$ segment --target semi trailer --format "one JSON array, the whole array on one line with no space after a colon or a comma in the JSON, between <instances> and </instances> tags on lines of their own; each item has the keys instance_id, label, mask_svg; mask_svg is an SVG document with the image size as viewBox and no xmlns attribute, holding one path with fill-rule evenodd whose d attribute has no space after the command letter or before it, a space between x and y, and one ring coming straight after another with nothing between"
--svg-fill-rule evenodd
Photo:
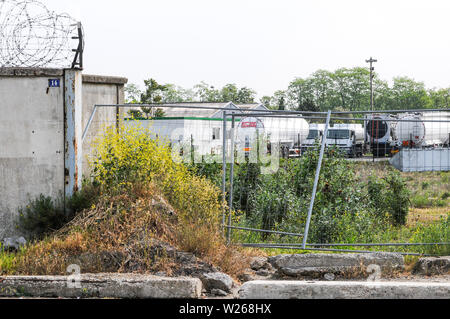
<instances>
[{"instance_id":1,"label":"semi trailer","mask_svg":"<svg viewBox=\"0 0 450 319\"><path fill-rule=\"evenodd\" d=\"M242 149L248 154L257 144L257 138L259 137L261 142L265 142L270 150L272 149L272 145L276 144L280 149L282 157L295 157L299 155L300 151L300 145L302 145L308 136L309 130L309 125L306 120L299 118L265 117L260 118L251 117L242 119L236 129L236 144L238 149Z\"/></svg>"},{"instance_id":2,"label":"semi trailer","mask_svg":"<svg viewBox=\"0 0 450 319\"><path fill-rule=\"evenodd\" d=\"M450 112L426 112L420 113L406 114L400 117L398 122L393 129L393 140L391 145L394 150L399 150L403 148L433 148L443 146L448 146L450 141Z\"/></svg>"},{"instance_id":3,"label":"semi trailer","mask_svg":"<svg viewBox=\"0 0 450 319\"><path fill-rule=\"evenodd\" d=\"M395 126L395 121L396 117L394 115L386 114L374 114L365 117L365 143L370 149L370 150L375 157L384 157L391 154L394 138L393 140L393 129Z\"/></svg>"}]
</instances>

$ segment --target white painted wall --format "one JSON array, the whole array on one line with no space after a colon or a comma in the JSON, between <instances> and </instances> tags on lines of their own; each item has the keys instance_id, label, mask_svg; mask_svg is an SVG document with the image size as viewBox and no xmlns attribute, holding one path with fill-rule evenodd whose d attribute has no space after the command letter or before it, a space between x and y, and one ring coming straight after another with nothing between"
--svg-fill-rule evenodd
<instances>
[{"instance_id":1,"label":"white painted wall","mask_svg":"<svg viewBox=\"0 0 450 319\"><path fill-rule=\"evenodd\" d=\"M201 155L222 154L223 136L223 122L220 120L203 120L181 119L168 119L166 120L150 120L126 121L126 125L131 126L140 126L150 131L156 138L156 134L160 139L164 139L171 143L183 143L187 145L191 145L191 136L197 154ZM220 135L215 139L213 139L213 129L217 129Z\"/></svg>"}]
</instances>

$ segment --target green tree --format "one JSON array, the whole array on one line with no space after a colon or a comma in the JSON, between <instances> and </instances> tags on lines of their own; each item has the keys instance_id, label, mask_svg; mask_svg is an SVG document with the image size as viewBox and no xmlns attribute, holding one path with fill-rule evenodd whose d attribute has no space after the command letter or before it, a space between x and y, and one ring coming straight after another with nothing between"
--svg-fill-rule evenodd
<instances>
[{"instance_id":1,"label":"green tree","mask_svg":"<svg viewBox=\"0 0 450 319\"><path fill-rule=\"evenodd\" d=\"M239 104L250 104L255 103L256 93L255 91L251 89L246 87L241 87L243 88L240 88L237 94L237 99L235 102Z\"/></svg>"},{"instance_id":2,"label":"green tree","mask_svg":"<svg viewBox=\"0 0 450 319\"><path fill-rule=\"evenodd\" d=\"M127 85L126 85L124 90L125 92L125 99L126 103L139 104L142 92L141 91L138 87L137 85L131 83Z\"/></svg>"},{"instance_id":3,"label":"green tree","mask_svg":"<svg viewBox=\"0 0 450 319\"><path fill-rule=\"evenodd\" d=\"M141 103L146 104L155 104L162 103L163 101L164 92L168 91L168 86L159 84L156 80L152 79L144 80L145 88L144 92L141 95ZM148 119L153 108L150 107L142 107L142 110L146 115Z\"/></svg>"},{"instance_id":4,"label":"green tree","mask_svg":"<svg viewBox=\"0 0 450 319\"><path fill-rule=\"evenodd\" d=\"M219 91L220 90L215 89L215 87L208 84L204 82L201 82L201 83L194 86L194 94L197 100L201 102L219 102L221 99L221 95Z\"/></svg>"},{"instance_id":5,"label":"green tree","mask_svg":"<svg viewBox=\"0 0 450 319\"><path fill-rule=\"evenodd\" d=\"M415 81L407 77L395 77L394 80L393 86L391 89L392 93L392 97L393 107L396 109L417 109L430 108L432 104L430 97L429 97L425 88L424 83Z\"/></svg>"},{"instance_id":6,"label":"green tree","mask_svg":"<svg viewBox=\"0 0 450 319\"><path fill-rule=\"evenodd\" d=\"M338 101L336 101L343 109L351 111L362 110L368 109L370 105L370 72L365 68L357 67L352 69L342 68L337 70L332 76L336 86L336 93L338 97Z\"/></svg>"},{"instance_id":7,"label":"green tree","mask_svg":"<svg viewBox=\"0 0 450 319\"><path fill-rule=\"evenodd\" d=\"M429 96L431 100L432 109L433 108L450 108L450 88L445 88L447 89L434 89L429 91Z\"/></svg>"}]
</instances>

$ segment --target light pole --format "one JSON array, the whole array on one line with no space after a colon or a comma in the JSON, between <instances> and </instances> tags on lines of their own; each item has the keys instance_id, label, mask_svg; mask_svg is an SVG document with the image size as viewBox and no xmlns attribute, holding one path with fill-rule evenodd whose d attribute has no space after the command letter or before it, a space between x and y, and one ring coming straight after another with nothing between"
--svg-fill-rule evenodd
<instances>
[{"instance_id":1,"label":"light pole","mask_svg":"<svg viewBox=\"0 0 450 319\"><path fill-rule=\"evenodd\" d=\"M379 62L375 59L374 60L371 56L370 60L366 60L366 63L370 63L370 82L371 100L371 110L374 111L374 99L373 82L374 76L373 71L376 69L373 67L373 63Z\"/></svg>"}]
</instances>

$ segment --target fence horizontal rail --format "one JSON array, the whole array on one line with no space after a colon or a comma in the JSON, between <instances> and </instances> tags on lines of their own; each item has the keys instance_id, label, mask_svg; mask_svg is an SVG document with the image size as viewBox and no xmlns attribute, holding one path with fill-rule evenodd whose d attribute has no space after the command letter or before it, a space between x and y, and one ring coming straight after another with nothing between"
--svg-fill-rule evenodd
<instances>
[{"instance_id":1,"label":"fence horizontal rail","mask_svg":"<svg viewBox=\"0 0 450 319\"><path fill-rule=\"evenodd\" d=\"M376 253L381 251L354 250L339 249L323 248L303 248L299 246L284 246L274 245L260 246L252 244L241 244L242 247L255 248L278 249L294 250L311 251L333 252L356 253ZM399 252L389 252L391 253L395 253L400 254L404 256L423 256L427 257L438 256L438 255L423 254L419 253Z\"/></svg>"},{"instance_id":2,"label":"fence horizontal rail","mask_svg":"<svg viewBox=\"0 0 450 319\"><path fill-rule=\"evenodd\" d=\"M233 109L227 108L223 108L203 106L195 106L195 104L200 105L209 103L197 102L192 102L193 105L179 104L174 103L162 104L98 104L94 106L99 107L145 107L168 108L182 108L201 109L220 110L233 111ZM411 113L426 112L445 112L450 111L450 108L442 108L440 109L413 109L391 110L358 111L331 111L332 114L373 114L396 113L403 113L407 112ZM322 114L326 115L327 112L299 111L281 110L258 110L258 112L276 113L285 114ZM236 109L236 111L250 112L255 110L246 109ZM223 104L227 104L224 101ZM220 104L219 102L215 104Z\"/></svg>"},{"instance_id":3,"label":"fence horizontal rail","mask_svg":"<svg viewBox=\"0 0 450 319\"><path fill-rule=\"evenodd\" d=\"M332 111L332 114L378 114L395 113L393 114L399 113L403 113L407 112L409 113L430 112L445 112L450 111L450 109L448 108L442 108L440 109L412 109L392 110L384 110L364 111Z\"/></svg>"},{"instance_id":4,"label":"fence horizontal rail","mask_svg":"<svg viewBox=\"0 0 450 319\"><path fill-rule=\"evenodd\" d=\"M299 237L303 237L304 235L305 234L301 234L285 232L273 231L265 230L250 228L241 227L231 226L225 225L224 228L238 230L253 232L267 233L283 235L290 236Z\"/></svg>"},{"instance_id":5,"label":"fence horizontal rail","mask_svg":"<svg viewBox=\"0 0 450 319\"><path fill-rule=\"evenodd\" d=\"M197 106L203 103L191 103L194 104L199 104L197 105L188 105L166 104L162 105L156 104L98 104L93 107L115 107L124 108L137 107L160 108L169 108L192 109L197 109L212 110L232 112L255 112L254 110L248 109L234 109L223 107L221 107ZM289 114L327 114L327 112L298 111L293 111L271 110L258 110L258 112L268 113Z\"/></svg>"},{"instance_id":6,"label":"fence horizontal rail","mask_svg":"<svg viewBox=\"0 0 450 319\"><path fill-rule=\"evenodd\" d=\"M330 120L346 121L351 122L404 122L421 123L425 122L436 123L450 123L450 118L446 120L434 120L422 119L418 120L402 119L388 119L382 118L384 119L372 118L357 118L331 117ZM226 116L237 117L246 117L253 116L251 117L272 118L292 118L310 120L326 120L326 117L299 116L295 115L275 115L264 113L265 114L259 113L251 113L241 114L235 113L237 114L229 114Z\"/></svg>"},{"instance_id":7,"label":"fence horizontal rail","mask_svg":"<svg viewBox=\"0 0 450 319\"><path fill-rule=\"evenodd\" d=\"M374 243L362 244L358 243L352 244L306 244L306 246L311 247L377 247L384 246L388 247L417 246L443 246L450 245L450 241L449 243ZM282 244L274 243L252 243L252 245L266 246L269 245L285 246L294 247L296 246L301 247L301 244L286 244L280 243Z\"/></svg>"}]
</instances>

